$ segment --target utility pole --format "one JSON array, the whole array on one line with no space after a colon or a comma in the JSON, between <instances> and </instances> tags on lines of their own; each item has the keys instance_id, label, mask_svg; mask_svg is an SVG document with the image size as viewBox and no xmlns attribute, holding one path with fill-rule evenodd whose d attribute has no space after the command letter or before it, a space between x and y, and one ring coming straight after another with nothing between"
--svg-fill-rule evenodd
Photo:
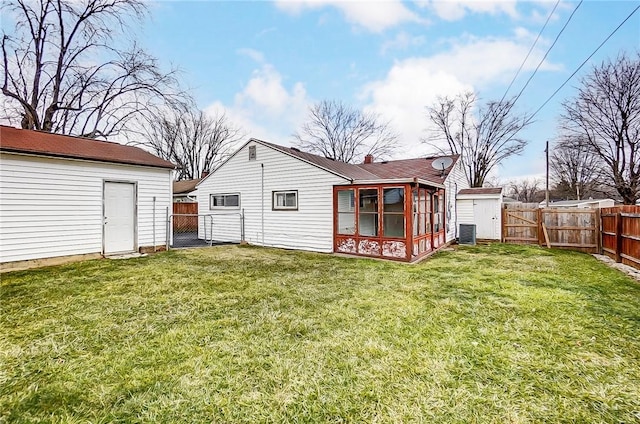
<instances>
[{"instance_id":1,"label":"utility pole","mask_svg":"<svg viewBox=\"0 0 640 424\"><path fill-rule=\"evenodd\" d=\"M546 187L545 198L546 206L548 209L549 205L549 142L547 139L546 144L545 152L546 154Z\"/></svg>"}]
</instances>

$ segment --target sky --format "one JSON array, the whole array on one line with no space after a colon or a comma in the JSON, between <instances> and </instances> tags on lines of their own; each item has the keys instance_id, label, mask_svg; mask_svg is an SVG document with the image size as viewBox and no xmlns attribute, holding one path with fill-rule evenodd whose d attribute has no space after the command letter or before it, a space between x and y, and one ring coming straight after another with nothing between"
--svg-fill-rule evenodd
<instances>
[{"instance_id":1,"label":"sky","mask_svg":"<svg viewBox=\"0 0 640 424\"><path fill-rule=\"evenodd\" d=\"M433 152L433 148L422 142L430 129L425 108L441 96L452 96L470 89L482 100L496 100L517 95L530 77L530 82L516 103L517 113L534 113L640 3L633 1L560 1L526 62L525 58L557 1L473 1L412 1L390 0L383 1L327 0L226 1L204 0L199 1L152 1L150 17L139 30L142 44L164 64L180 67L183 81L192 91L200 108L212 114L224 111L234 124L242 127L248 136L287 146L293 145L292 135L306 119L309 106L321 100L336 100L387 119L399 135L400 146L394 158L420 157ZM534 121L521 135L530 142L523 154L502 162L495 175L500 181L545 175L545 142L556 139L561 103L575 94L581 77L602 61L616 58L621 52L634 53L640 49L640 11L630 18L566 85L537 114ZM508 92L507 88L521 65L521 71ZM567 27L551 47L565 23Z\"/></svg>"}]
</instances>

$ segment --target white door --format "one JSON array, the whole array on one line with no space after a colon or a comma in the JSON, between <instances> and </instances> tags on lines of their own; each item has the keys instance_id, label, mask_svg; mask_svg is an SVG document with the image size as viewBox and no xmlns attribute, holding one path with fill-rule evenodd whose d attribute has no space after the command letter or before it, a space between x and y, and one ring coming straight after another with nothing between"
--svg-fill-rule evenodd
<instances>
[{"instance_id":1,"label":"white door","mask_svg":"<svg viewBox=\"0 0 640 424\"><path fill-rule=\"evenodd\" d=\"M499 203L497 199L475 199L473 202L474 222L476 223L476 238L481 239L499 239L499 231L498 229L500 224Z\"/></svg>"},{"instance_id":2,"label":"white door","mask_svg":"<svg viewBox=\"0 0 640 424\"><path fill-rule=\"evenodd\" d=\"M131 252L135 250L135 184L129 183L104 182L104 246L105 254Z\"/></svg>"}]
</instances>

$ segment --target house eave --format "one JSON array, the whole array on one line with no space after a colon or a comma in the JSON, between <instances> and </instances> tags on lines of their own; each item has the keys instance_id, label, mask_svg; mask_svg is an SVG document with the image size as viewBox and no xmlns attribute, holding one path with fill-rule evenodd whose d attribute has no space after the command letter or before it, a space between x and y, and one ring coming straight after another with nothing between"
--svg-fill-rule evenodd
<instances>
[{"instance_id":1,"label":"house eave","mask_svg":"<svg viewBox=\"0 0 640 424\"><path fill-rule=\"evenodd\" d=\"M442 184L422 179L414 178L396 178L394 179L382 179L360 180L353 180L351 184L356 185L363 185L386 184L398 184L417 183L421 185L426 185L438 188L444 189L446 187Z\"/></svg>"}]
</instances>

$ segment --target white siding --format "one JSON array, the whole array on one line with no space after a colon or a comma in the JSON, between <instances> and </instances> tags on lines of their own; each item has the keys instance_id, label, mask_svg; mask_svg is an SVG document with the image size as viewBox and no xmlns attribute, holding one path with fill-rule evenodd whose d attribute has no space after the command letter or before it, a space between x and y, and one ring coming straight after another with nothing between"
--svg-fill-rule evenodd
<instances>
[{"instance_id":1,"label":"white siding","mask_svg":"<svg viewBox=\"0 0 640 424\"><path fill-rule=\"evenodd\" d=\"M473 211L474 199L458 199L457 203L458 211L458 224L474 224L474 209Z\"/></svg>"},{"instance_id":2,"label":"white siding","mask_svg":"<svg viewBox=\"0 0 640 424\"><path fill-rule=\"evenodd\" d=\"M213 214L213 239L221 241L239 241L239 219L237 215L220 216L215 214L244 212L245 232L245 240L252 244L325 252L333 252L333 185L344 184L346 180L305 162L259 143L251 142L245 146L199 185L197 195L199 206L199 214ZM272 211L272 191L289 191L298 190L298 211ZM211 194L240 193L240 209L211 210L209 206ZM256 160L249 161L248 146L256 145ZM200 224L200 237L204 237L205 228Z\"/></svg>"},{"instance_id":3,"label":"white siding","mask_svg":"<svg viewBox=\"0 0 640 424\"><path fill-rule=\"evenodd\" d=\"M457 238L458 234L458 229L460 214L456 200L458 191L469 187L462 166L461 157L455 164L445 180L444 184L446 191L446 199L445 211L451 211L447 215L448 221L446 237L447 242L451 241Z\"/></svg>"},{"instance_id":4,"label":"white siding","mask_svg":"<svg viewBox=\"0 0 640 424\"><path fill-rule=\"evenodd\" d=\"M103 184L104 180L137 182L137 246L152 246L154 241L153 229L154 225L153 197L156 196L155 225L155 245L163 245L166 237L165 210L171 206L171 170L165 169L75 160L58 159L2 153L0 159L0 262L6 262L72 255L102 253L103 199Z\"/></svg>"}]
</instances>

